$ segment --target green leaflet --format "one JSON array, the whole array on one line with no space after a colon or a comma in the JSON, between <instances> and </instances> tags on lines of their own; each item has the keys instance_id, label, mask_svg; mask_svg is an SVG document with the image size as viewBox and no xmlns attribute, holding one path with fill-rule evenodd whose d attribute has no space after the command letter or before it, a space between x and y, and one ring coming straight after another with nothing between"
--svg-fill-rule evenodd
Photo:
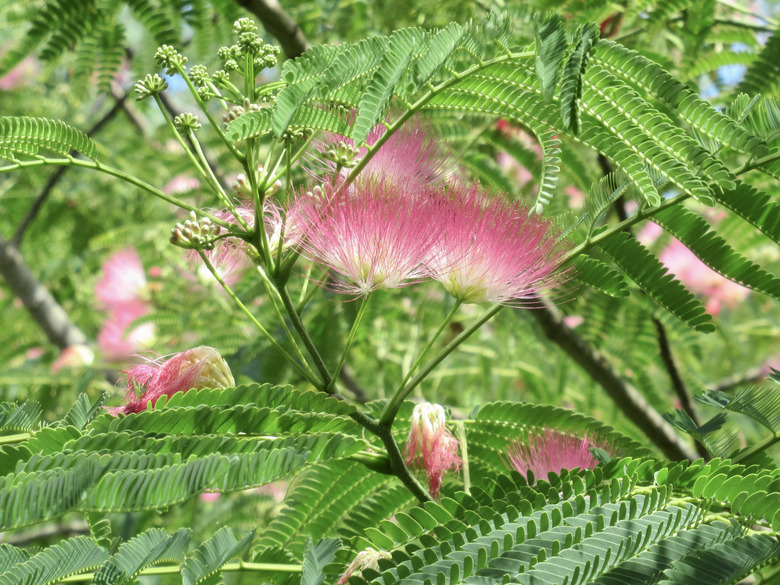
<instances>
[{"instance_id":1,"label":"green leaflet","mask_svg":"<svg viewBox=\"0 0 780 585\"><path fill-rule=\"evenodd\" d=\"M625 281L619 272L617 272L602 262L588 256L582 255L577 258L573 266L573 270L574 278L579 281L604 293L613 297L626 297L630 294Z\"/></svg>"},{"instance_id":2,"label":"green leaflet","mask_svg":"<svg viewBox=\"0 0 780 585\"><path fill-rule=\"evenodd\" d=\"M734 96L743 93L750 95L765 94L770 95L776 92L778 81L778 72L777 65L780 58L780 36L776 29L766 42L756 60L748 68L743 79L734 90Z\"/></svg>"},{"instance_id":3,"label":"green leaflet","mask_svg":"<svg viewBox=\"0 0 780 585\"><path fill-rule=\"evenodd\" d=\"M550 101L557 85L562 65L566 56L567 45L563 18L558 14L549 14L542 18L538 16L534 20L534 28L536 57L535 64L537 77L542 95L546 101Z\"/></svg>"},{"instance_id":4,"label":"green leaflet","mask_svg":"<svg viewBox=\"0 0 780 585\"><path fill-rule=\"evenodd\" d=\"M108 553L88 537L79 536L47 548L24 561L16 563L9 571L0 574L0 585L46 585L58 583L63 578L75 573L96 568L108 558Z\"/></svg>"},{"instance_id":5,"label":"green leaflet","mask_svg":"<svg viewBox=\"0 0 780 585\"><path fill-rule=\"evenodd\" d=\"M394 32L390 37L387 48L377 70L367 86L366 91L360 103L359 111L352 130L352 138L357 143L363 143L371 130L378 122L403 76L412 58L417 45L421 42L422 38L421 32L417 29L403 29Z\"/></svg>"},{"instance_id":6,"label":"green leaflet","mask_svg":"<svg viewBox=\"0 0 780 585\"><path fill-rule=\"evenodd\" d=\"M134 581L139 572L146 567L163 561L181 563L184 559L191 535L190 530L182 529L169 536L163 529L153 528L142 533L121 545L118 551L105 562L96 573L92 583L96 585L128 585Z\"/></svg>"},{"instance_id":7,"label":"green leaflet","mask_svg":"<svg viewBox=\"0 0 780 585\"><path fill-rule=\"evenodd\" d=\"M712 194L714 199L720 204L729 209L757 228L776 243L780 244L780 205L766 193L739 181L734 189L715 189Z\"/></svg>"},{"instance_id":8,"label":"green leaflet","mask_svg":"<svg viewBox=\"0 0 780 585\"><path fill-rule=\"evenodd\" d=\"M48 150L63 155L68 155L72 150L82 154L94 160L98 158L97 145L87 135L62 121L43 118L19 117L0 117L0 158L14 159L16 154L27 155L36 155L40 149Z\"/></svg>"},{"instance_id":9,"label":"green leaflet","mask_svg":"<svg viewBox=\"0 0 780 585\"><path fill-rule=\"evenodd\" d=\"M561 111L564 126L575 135L579 133L580 125L580 99L582 95L582 78L588 63L590 53L599 36L598 26L592 24L579 27L575 38L576 44L571 55L564 68L560 91Z\"/></svg>"},{"instance_id":10,"label":"green leaflet","mask_svg":"<svg viewBox=\"0 0 780 585\"><path fill-rule=\"evenodd\" d=\"M25 432L33 430L40 422L42 412L40 404L35 401L26 400L20 404L9 402L4 402L0 403L0 432L7 433Z\"/></svg>"},{"instance_id":11,"label":"green leaflet","mask_svg":"<svg viewBox=\"0 0 780 585\"><path fill-rule=\"evenodd\" d=\"M220 578L219 571L230 559L243 556L247 551L254 537L254 530L245 535L240 541L236 539L231 530L226 527L220 530L212 537L197 548L190 557L188 557L182 567L182 585L203 585L217 583Z\"/></svg>"},{"instance_id":12,"label":"green leaflet","mask_svg":"<svg viewBox=\"0 0 780 585\"><path fill-rule=\"evenodd\" d=\"M676 80L659 65L634 51L612 41L602 39L596 45L593 57L593 61L608 69L613 74L635 83L673 109L681 119L712 139L740 152L757 156L762 156L768 153L768 149L759 139L752 135L730 118L715 109L684 84Z\"/></svg>"},{"instance_id":13,"label":"green leaflet","mask_svg":"<svg viewBox=\"0 0 780 585\"><path fill-rule=\"evenodd\" d=\"M310 535L307 539L302 568L302 574L301 585L320 585L324 581L326 577L323 573L324 566L332 562L336 552L341 545L339 539L323 539L315 545Z\"/></svg>"},{"instance_id":14,"label":"green leaflet","mask_svg":"<svg viewBox=\"0 0 780 585\"><path fill-rule=\"evenodd\" d=\"M763 292L780 300L780 280L764 270L731 248L725 240L715 235L703 218L678 206L654 214L653 219L682 242L707 265L733 281L755 290Z\"/></svg>"},{"instance_id":15,"label":"green leaflet","mask_svg":"<svg viewBox=\"0 0 780 585\"><path fill-rule=\"evenodd\" d=\"M598 243L600 248L638 285L659 304L689 326L701 332L712 332L716 328L700 302L676 280L669 274L657 258L651 254L629 234L621 231ZM597 230L596 235L604 230Z\"/></svg>"}]
</instances>

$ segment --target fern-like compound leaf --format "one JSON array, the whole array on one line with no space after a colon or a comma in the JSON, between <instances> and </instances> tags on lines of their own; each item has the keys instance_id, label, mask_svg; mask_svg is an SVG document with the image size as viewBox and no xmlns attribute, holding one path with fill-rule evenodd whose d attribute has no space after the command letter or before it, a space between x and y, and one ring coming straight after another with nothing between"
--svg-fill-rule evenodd
<instances>
[{"instance_id":1,"label":"fern-like compound leaf","mask_svg":"<svg viewBox=\"0 0 780 585\"><path fill-rule=\"evenodd\" d=\"M187 558L182 566L182 585L209 585L220 581L220 570L230 559L243 556L247 551L255 534L253 530L246 534L241 540L237 540L231 530L226 527L220 530L212 537L201 545Z\"/></svg>"},{"instance_id":2,"label":"fern-like compound leaf","mask_svg":"<svg viewBox=\"0 0 780 585\"><path fill-rule=\"evenodd\" d=\"M550 14L544 17L537 17L534 21L535 47L536 54L535 67L541 93L545 100L550 101L556 88L562 67L567 54L566 37L563 18L557 14Z\"/></svg>"},{"instance_id":3,"label":"fern-like compound leaf","mask_svg":"<svg viewBox=\"0 0 780 585\"><path fill-rule=\"evenodd\" d=\"M611 268L607 264L588 256L582 255L575 260L574 269L574 278L578 281L604 293L613 297L626 297L630 294L625 281L621 274Z\"/></svg>"},{"instance_id":4,"label":"fern-like compound leaf","mask_svg":"<svg viewBox=\"0 0 780 585\"><path fill-rule=\"evenodd\" d=\"M580 125L580 101L582 93L582 78L586 69L591 51L598 39L599 29L595 24L580 26L575 37L576 44L563 70L560 93L561 111L564 126L575 135L579 133Z\"/></svg>"},{"instance_id":5,"label":"fern-like compound leaf","mask_svg":"<svg viewBox=\"0 0 780 585\"><path fill-rule=\"evenodd\" d=\"M182 529L171 535L158 528L153 528L142 533L121 545L118 551L105 562L96 573L92 581L93 585L129 585L135 582L137 575L146 567L161 562L172 562L181 563L184 559L191 535L189 529Z\"/></svg>"},{"instance_id":6,"label":"fern-like compound leaf","mask_svg":"<svg viewBox=\"0 0 780 585\"><path fill-rule=\"evenodd\" d=\"M90 538L85 536L80 536L64 541L57 545L49 547L34 555L25 561L17 563L8 571L0 574L0 585L52 585L71 575L96 568L108 558L108 553Z\"/></svg>"},{"instance_id":7,"label":"fern-like compound leaf","mask_svg":"<svg viewBox=\"0 0 780 585\"><path fill-rule=\"evenodd\" d=\"M14 159L17 154L34 156L42 149L66 156L72 151L82 154L94 160L98 157L97 145L84 133L61 121L42 118L20 117L0 117L0 158Z\"/></svg>"},{"instance_id":8,"label":"fern-like compound leaf","mask_svg":"<svg viewBox=\"0 0 780 585\"><path fill-rule=\"evenodd\" d=\"M315 544L310 536L307 539L304 554L302 569L301 585L321 585L326 577L323 573L323 568L332 562L335 556L336 552L340 547L340 541L334 538L324 539Z\"/></svg>"},{"instance_id":9,"label":"fern-like compound leaf","mask_svg":"<svg viewBox=\"0 0 780 585\"><path fill-rule=\"evenodd\" d=\"M771 95L776 91L780 77L780 35L776 29L769 38L757 58L748 68L743 79L734 90L736 95L742 93L750 95L765 94Z\"/></svg>"},{"instance_id":10,"label":"fern-like compound leaf","mask_svg":"<svg viewBox=\"0 0 780 585\"><path fill-rule=\"evenodd\" d=\"M715 328L703 305L680 283L669 274L659 260L651 254L636 239L624 232L618 232L599 243L599 248L613 261L638 285L659 304L695 330L703 332L713 332Z\"/></svg>"}]
</instances>

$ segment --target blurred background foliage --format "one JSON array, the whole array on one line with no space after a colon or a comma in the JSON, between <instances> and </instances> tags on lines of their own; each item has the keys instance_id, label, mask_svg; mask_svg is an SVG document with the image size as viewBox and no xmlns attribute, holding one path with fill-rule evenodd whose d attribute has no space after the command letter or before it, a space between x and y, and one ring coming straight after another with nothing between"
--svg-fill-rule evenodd
<instances>
[{"instance_id":1,"label":"blurred background foliage","mask_svg":"<svg viewBox=\"0 0 780 585\"><path fill-rule=\"evenodd\" d=\"M30 215L56 168L0 175L0 237L17 242L25 262L68 313L72 321L94 342L107 316L93 294L104 263L119 249L137 248L147 276L146 294L153 309L142 321L155 323L156 337L145 355L163 355L201 344L215 346L226 357L238 381L303 383L276 352L251 329L215 283L167 242L171 227L185 214L121 182L77 169L67 170L35 214ZM88 46L99 27L73 32L29 48L29 24L44 7L78 5L83 1L0 0L0 64L0 113L62 119L85 131L107 117L94 136L117 166L163 189L182 189L177 196L199 207L217 205L189 179L195 176L150 100L136 104L131 87L139 77L156 70L151 55L162 40L184 48L192 63L214 64L218 47L227 44L234 19L251 13L232 1L82 2L95 11L116 3L102 25L121 23L121 49L116 58L97 59L105 45ZM780 367L780 306L759 293L726 298L712 309L718 330L707 335L694 332L638 294L618 300L570 282L559 291L556 300L568 323L661 413L680 405L658 343L660 322L684 384L694 395L708 388L728 390L758 382L771 366ZM726 107L745 84L744 71L758 59L780 16L779 2L624 0L571 1L524 2L516 17L523 20L533 10L552 10L579 21L601 23L602 34L655 59L718 107ZM429 401L450 405L458 416L487 401L509 400L556 404L589 414L642 441L642 436L595 382L545 336L529 310L504 310L442 365L416 392ZM32 398L41 402L48 419L60 417L80 392L111 392L117 404L120 391L106 377L132 362L108 362L97 347L93 365L51 369L59 354L4 283L0 281L0 399ZM346 365L349 377L359 381L356 400L382 398L400 383L404 371L449 309L450 299L433 283L375 294ZM312 45L360 39L406 26L437 27L508 9L503 1L355 0L283 1L283 6ZM449 150L460 158L460 171L532 205L541 168L539 148L523 131L496 120L448 119L430 120ZM241 531L272 517L279 494L244 493L207 502L195 501L167 514L133 514L121 517L127 535L135 532L133 525L201 528L224 522ZM562 218L582 205L583 195L604 175L609 163L573 144L565 148L558 187L546 213ZM304 315L328 362L334 363L357 307L354 302L326 290L317 290ZM780 250L753 236L752 228L691 201L689 208L719 225L733 247L774 274L780 273ZM247 273L235 287L265 326L282 331L260 281ZM227 185L238 171L205 134L201 136ZM175 113L193 107L183 87L173 82L166 95ZM777 178L752 171L744 178L778 199ZM634 202L620 200L608 214L607 223L634 211ZM767 79L754 93L778 95L778 80ZM659 254L671 243L667 235L648 243ZM460 332L457 320L442 338L442 345ZM465 306L462 316L479 315L479 307ZM295 181L301 186L312 180L302 171ZM653 230L640 222L635 233Z\"/></svg>"}]
</instances>

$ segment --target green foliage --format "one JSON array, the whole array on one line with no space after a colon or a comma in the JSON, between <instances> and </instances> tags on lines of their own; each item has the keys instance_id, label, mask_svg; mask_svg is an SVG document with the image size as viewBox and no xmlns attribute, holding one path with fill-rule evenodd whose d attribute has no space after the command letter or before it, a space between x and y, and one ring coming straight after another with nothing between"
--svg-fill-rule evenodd
<instances>
[{"instance_id":1,"label":"green foliage","mask_svg":"<svg viewBox=\"0 0 780 585\"><path fill-rule=\"evenodd\" d=\"M17 154L28 155L36 155L41 148L58 154L67 155L73 150L92 159L98 159L97 146L90 138L80 131L58 120L52 120L41 118L17 117L0 117L0 157L13 160Z\"/></svg>"}]
</instances>

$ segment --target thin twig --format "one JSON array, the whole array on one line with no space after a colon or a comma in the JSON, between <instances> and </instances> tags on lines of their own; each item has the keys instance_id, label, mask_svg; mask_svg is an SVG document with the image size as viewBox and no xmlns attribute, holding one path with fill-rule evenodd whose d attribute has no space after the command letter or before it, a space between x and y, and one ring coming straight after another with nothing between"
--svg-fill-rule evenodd
<instances>
[{"instance_id":1,"label":"thin twig","mask_svg":"<svg viewBox=\"0 0 780 585\"><path fill-rule=\"evenodd\" d=\"M767 374L765 367L756 367L754 368L722 380L711 385L710 389L714 391L723 392L728 392L738 387L756 383L765 378Z\"/></svg>"},{"instance_id":2,"label":"thin twig","mask_svg":"<svg viewBox=\"0 0 780 585\"><path fill-rule=\"evenodd\" d=\"M577 363L581 366L592 379L601 385L608 395L623 412L668 458L677 460L684 459L694 460L698 458L696 451L689 445L683 442L673 429L633 386L622 379L614 370L606 359L572 329L565 324L561 315L554 307L544 306L530 311L548 338L562 349Z\"/></svg>"},{"instance_id":3,"label":"thin twig","mask_svg":"<svg viewBox=\"0 0 780 585\"><path fill-rule=\"evenodd\" d=\"M261 22L266 31L275 37L279 42L286 56L291 59L299 56L306 52L311 46L309 42L294 19L287 14L276 0L235 0L238 4L254 14Z\"/></svg>"},{"instance_id":4,"label":"thin twig","mask_svg":"<svg viewBox=\"0 0 780 585\"><path fill-rule=\"evenodd\" d=\"M700 421L697 413L695 409L691 395L674 360L671 347L665 327L657 318L653 317L653 322L656 329L660 355L673 387L682 408L699 427ZM696 447L700 456L709 460L709 452L702 444L697 442Z\"/></svg>"}]
</instances>

